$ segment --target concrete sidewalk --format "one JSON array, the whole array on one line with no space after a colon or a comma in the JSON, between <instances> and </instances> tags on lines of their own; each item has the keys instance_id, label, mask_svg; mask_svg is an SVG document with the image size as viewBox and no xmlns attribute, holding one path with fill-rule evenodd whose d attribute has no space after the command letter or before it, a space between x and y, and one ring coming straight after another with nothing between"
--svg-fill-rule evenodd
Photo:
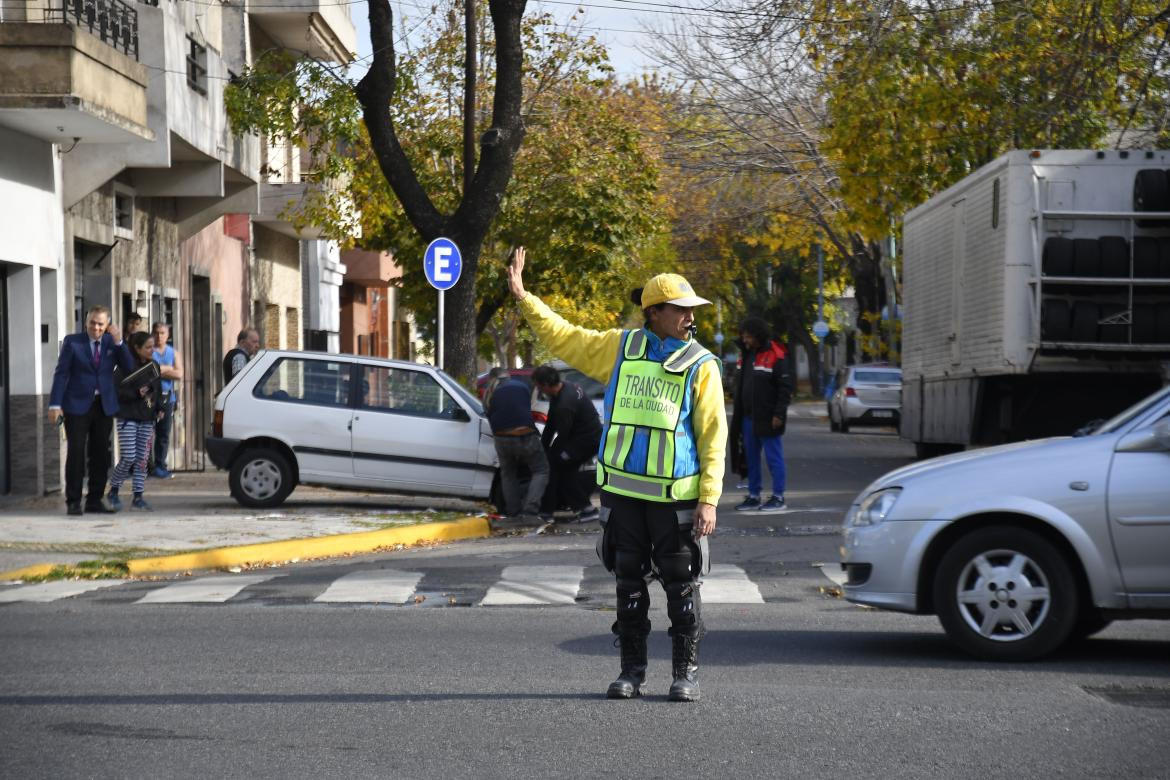
<instances>
[{"instance_id":1,"label":"concrete sidewalk","mask_svg":"<svg viewBox=\"0 0 1170 780\"><path fill-rule=\"evenodd\" d=\"M103 558L132 561L131 573L161 572L249 565L360 552L425 542L490 535L483 504L447 498L410 497L299 486L282 506L271 510L248 510L229 496L226 471L180 473L170 480L148 479L145 495L154 512L130 511L128 494L123 498L127 508L116 514L67 515L60 495L7 501L0 505L0 581L43 573L53 566Z\"/></svg>"}]
</instances>

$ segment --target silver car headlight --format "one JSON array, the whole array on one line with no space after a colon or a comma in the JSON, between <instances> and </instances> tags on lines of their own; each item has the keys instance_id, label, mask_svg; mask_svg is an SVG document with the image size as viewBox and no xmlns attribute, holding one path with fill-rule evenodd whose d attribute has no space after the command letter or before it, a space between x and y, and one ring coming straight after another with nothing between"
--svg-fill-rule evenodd
<instances>
[{"instance_id":1,"label":"silver car headlight","mask_svg":"<svg viewBox=\"0 0 1170 780\"><path fill-rule=\"evenodd\" d=\"M857 505L851 508L846 517L845 526L871 526L882 522L892 510L903 490L899 486L876 491L868 495Z\"/></svg>"}]
</instances>

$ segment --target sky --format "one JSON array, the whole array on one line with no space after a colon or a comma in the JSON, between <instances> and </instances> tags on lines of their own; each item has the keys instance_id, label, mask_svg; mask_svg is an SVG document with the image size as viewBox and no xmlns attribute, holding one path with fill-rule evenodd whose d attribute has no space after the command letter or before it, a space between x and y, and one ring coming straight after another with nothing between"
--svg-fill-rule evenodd
<instances>
[{"instance_id":1,"label":"sky","mask_svg":"<svg viewBox=\"0 0 1170 780\"><path fill-rule=\"evenodd\" d=\"M664 4L631 2L631 0L591 0L586 4L571 3L566 0L546 0L542 2L529 2L526 14L542 8L561 21L566 21L579 9L583 9L584 30L592 34L608 48L612 64L620 77L634 77L655 68L655 63L643 52L651 36L643 31L648 27L670 21L673 15ZM358 32L358 60L365 65L371 52L366 2L359 0L350 6L351 15ZM395 18L395 28L400 30L403 18L410 28L430 6L423 0L391 0ZM351 71L356 77L363 68ZM686 7L679 3L672 8Z\"/></svg>"}]
</instances>

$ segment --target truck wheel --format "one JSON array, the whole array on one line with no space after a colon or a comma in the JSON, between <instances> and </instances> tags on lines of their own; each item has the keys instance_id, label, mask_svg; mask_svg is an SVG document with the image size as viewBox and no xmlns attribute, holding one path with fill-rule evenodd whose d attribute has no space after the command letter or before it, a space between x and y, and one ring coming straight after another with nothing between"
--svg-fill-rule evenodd
<instances>
[{"instance_id":1,"label":"truck wheel","mask_svg":"<svg viewBox=\"0 0 1170 780\"><path fill-rule=\"evenodd\" d=\"M1112 278L1128 277L1130 272L1129 243L1125 238L1118 236L1104 236L1098 239L1100 259L1100 272L1102 276Z\"/></svg>"},{"instance_id":2,"label":"truck wheel","mask_svg":"<svg viewBox=\"0 0 1170 780\"><path fill-rule=\"evenodd\" d=\"M1159 240L1153 237L1145 236L1135 237L1133 246L1134 264L1134 276L1138 278L1158 278L1160 274L1159 251Z\"/></svg>"},{"instance_id":3,"label":"truck wheel","mask_svg":"<svg viewBox=\"0 0 1170 780\"><path fill-rule=\"evenodd\" d=\"M1135 304L1133 311L1133 318L1132 322L1133 342L1137 344L1148 344L1157 343L1157 308L1152 304Z\"/></svg>"},{"instance_id":4,"label":"truck wheel","mask_svg":"<svg viewBox=\"0 0 1170 780\"><path fill-rule=\"evenodd\" d=\"M1170 303L1164 303L1159 306L1157 314L1156 337L1156 343L1170 343Z\"/></svg>"},{"instance_id":5,"label":"truck wheel","mask_svg":"<svg viewBox=\"0 0 1170 780\"><path fill-rule=\"evenodd\" d=\"M241 505L252 508L267 508L277 506L285 500L295 486L292 470L284 454L270 448L250 448L241 453L232 464L229 474L229 485L231 494Z\"/></svg>"},{"instance_id":6,"label":"truck wheel","mask_svg":"<svg viewBox=\"0 0 1170 780\"><path fill-rule=\"evenodd\" d=\"M1050 237L1044 243L1042 255L1042 273L1051 276L1072 276L1073 256L1073 241L1067 238L1059 237Z\"/></svg>"},{"instance_id":7,"label":"truck wheel","mask_svg":"<svg viewBox=\"0 0 1170 780\"><path fill-rule=\"evenodd\" d=\"M1070 311L1068 301L1060 298L1043 298L1041 312L1041 339L1048 341L1063 341L1068 340L1070 333Z\"/></svg>"},{"instance_id":8,"label":"truck wheel","mask_svg":"<svg viewBox=\"0 0 1170 780\"><path fill-rule=\"evenodd\" d=\"M1073 276L1080 277L1098 277L1101 273L1101 261L1100 246L1097 239L1078 238L1074 239Z\"/></svg>"},{"instance_id":9,"label":"truck wheel","mask_svg":"<svg viewBox=\"0 0 1170 780\"><path fill-rule=\"evenodd\" d=\"M1099 307L1096 303L1089 301L1077 301L1073 304L1071 326L1071 337L1074 342L1085 343L1097 342L1098 338Z\"/></svg>"},{"instance_id":10,"label":"truck wheel","mask_svg":"<svg viewBox=\"0 0 1170 780\"><path fill-rule=\"evenodd\" d=\"M1144 169L1138 171L1135 176L1133 192L1133 210L1139 212L1147 212L1154 211L1163 212L1170 211L1170 182L1165 171L1154 169ZM1138 220L1137 225L1144 227L1160 226L1164 220Z\"/></svg>"},{"instance_id":11,"label":"truck wheel","mask_svg":"<svg viewBox=\"0 0 1170 780\"><path fill-rule=\"evenodd\" d=\"M1076 581L1063 554L1044 538L1026 529L1009 526L993 526L977 529L958 539L942 557L933 581L933 595L938 617L949 637L969 654L990 661L1022 661L1035 659L1050 653L1066 641L1077 624L1080 601Z\"/></svg>"},{"instance_id":12,"label":"truck wheel","mask_svg":"<svg viewBox=\"0 0 1170 780\"><path fill-rule=\"evenodd\" d=\"M1102 324L1099 328L1099 335L1102 343L1126 343L1127 341L1129 327L1123 324ZM1123 304L1109 303L1102 303L1099 309L1099 319L1103 321L1127 311L1127 307Z\"/></svg>"}]
</instances>

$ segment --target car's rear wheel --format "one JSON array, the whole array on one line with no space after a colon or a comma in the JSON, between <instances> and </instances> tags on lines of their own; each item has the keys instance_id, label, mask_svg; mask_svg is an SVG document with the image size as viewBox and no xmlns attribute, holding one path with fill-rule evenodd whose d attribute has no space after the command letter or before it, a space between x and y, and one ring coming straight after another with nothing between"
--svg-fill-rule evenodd
<instances>
[{"instance_id":1,"label":"car's rear wheel","mask_svg":"<svg viewBox=\"0 0 1170 780\"><path fill-rule=\"evenodd\" d=\"M848 433L850 429L848 419L844 412L842 412L841 419L838 426L838 430L842 433Z\"/></svg>"},{"instance_id":2,"label":"car's rear wheel","mask_svg":"<svg viewBox=\"0 0 1170 780\"><path fill-rule=\"evenodd\" d=\"M1028 530L1007 526L992 526L974 531L960 538L942 557L934 582L934 602L940 621L950 638L965 651L979 658L996 661L1023 661L1038 658L1051 652L1067 640L1077 623L1079 599L1076 581L1064 555L1046 539Z\"/></svg>"},{"instance_id":3,"label":"car's rear wheel","mask_svg":"<svg viewBox=\"0 0 1170 780\"><path fill-rule=\"evenodd\" d=\"M250 448L241 453L233 463L229 475L229 484L232 496L243 506L255 508L265 508L277 506L285 500L295 486L292 469L286 457L278 451L270 448Z\"/></svg>"}]
</instances>

